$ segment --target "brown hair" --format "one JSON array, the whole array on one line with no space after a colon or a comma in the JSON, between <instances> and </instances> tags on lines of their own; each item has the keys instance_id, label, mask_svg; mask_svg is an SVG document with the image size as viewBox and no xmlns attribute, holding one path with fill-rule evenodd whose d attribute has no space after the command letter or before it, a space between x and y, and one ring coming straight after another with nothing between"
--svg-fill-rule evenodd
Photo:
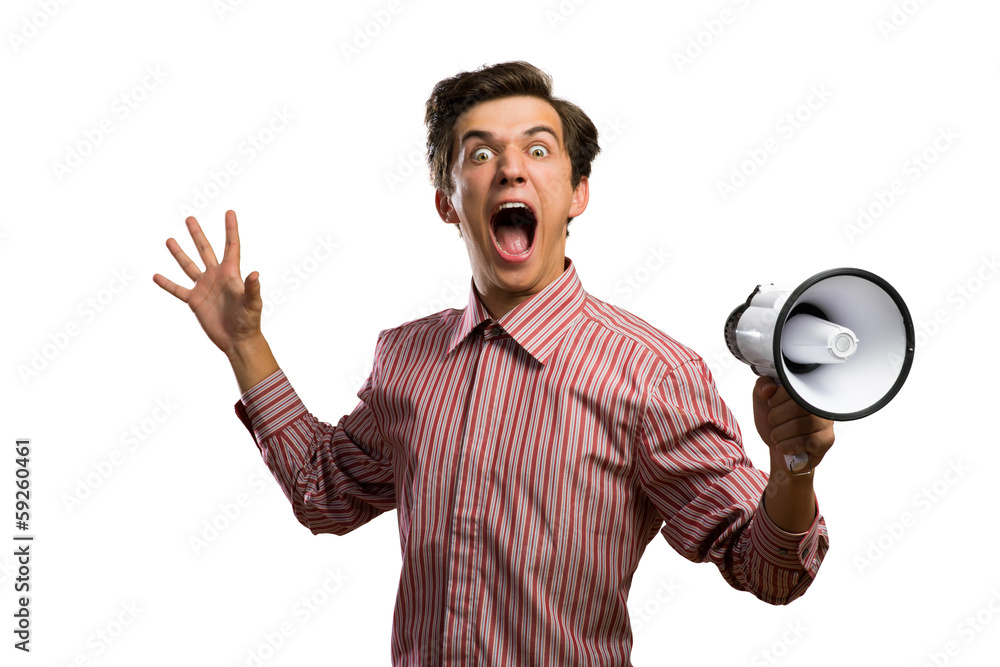
<instances>
[{"instance_id":1,"label":"brown hair","mask_svg":"<svg viewBox=\"0 0 1000 667\"><path fill-rule=\"evenodd\" d=\"M571 162L571 185L575 189L583 176L590 177L591 163L599 151L597 128L583 110L575 104L552 96L551 76L525 61L514 61L489 66L485 65L474 71L461 73L437 83L426 103L425 122L427 126L427 159L433 185L449 196L453 194L454 186L451 175L455 122L464 111L482 102L514 96L532 96L546 101L556 110L562 123L563 141Z\"/></svg>"}]
</instances>

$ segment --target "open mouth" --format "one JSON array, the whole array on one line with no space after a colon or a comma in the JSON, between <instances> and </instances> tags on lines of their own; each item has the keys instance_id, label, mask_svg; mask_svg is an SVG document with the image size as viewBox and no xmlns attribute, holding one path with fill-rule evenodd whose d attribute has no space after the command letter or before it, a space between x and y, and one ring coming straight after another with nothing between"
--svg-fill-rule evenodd
<instances>
[{"instance_id":1,"label":"open mouth","mask_svg":"<svg viewBox=\"0 0 1000 667\"><path fill-rule=\"evenodd\" d=\"M490 225L495 245L503 257L512 259L525 257L530 253L534 239L537 222L534 213L528 205L522 202L508 202L501 205L490 219Z\"/></svg>"}]
</instances>

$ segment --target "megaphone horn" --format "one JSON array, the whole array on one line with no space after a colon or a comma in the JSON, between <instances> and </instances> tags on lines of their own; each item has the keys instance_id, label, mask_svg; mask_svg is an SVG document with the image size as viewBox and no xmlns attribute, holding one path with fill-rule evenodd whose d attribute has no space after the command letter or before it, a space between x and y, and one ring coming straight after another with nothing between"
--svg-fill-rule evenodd
<instances>
[{"instance_id":1,"label":"megaphone horn","mask_svg":"<svg viewBox=\"0 0 1000 667\"><path fill-rule=\"evenodd\" d=\"M783 385L794 400L809 412L828 419L843 421L865 417L884 407L897 393L905 381L912 364L915 336L910 314L901 296L889 283L873 273L855 268L838 268L816 274L791 291L778 290L773 284L759 284L745 302L734 310L727 319L724 332L727 346L736 358L748 364L757 374L770 376ZM788 463L793 472L809 457L804 456Z\"/></svg>"}]
</instances>

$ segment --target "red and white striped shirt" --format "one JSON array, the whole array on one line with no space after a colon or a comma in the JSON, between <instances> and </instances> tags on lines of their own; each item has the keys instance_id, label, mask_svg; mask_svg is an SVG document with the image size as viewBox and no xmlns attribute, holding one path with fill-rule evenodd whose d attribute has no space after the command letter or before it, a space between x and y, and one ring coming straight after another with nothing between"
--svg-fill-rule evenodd
<instances>
[{"instance_id":1,"label":"red and white striped shirt","mask_svg":"<svg viewBox=\"0 0 1000 667\"><path fill-rule=\"evenodd\" d=\"M392 628L393 665L629 665L632 640L626 603L633 574L646 545L659 533L686 559L716 563L728 583L773 604L788 603L810 586L828 547L827 530L819 513L807 534L789 534L777 528L759 505L768 476L753 467L743 449L737 423L719 395L702 358L637 317L586 294L568 257L560 278L494 322L472 289L467 309L449 309L380 333L372 371L359 393L360 403L334 427L310 415L281 370L244 393L236 408L300 521L314 533L346 534L388 510L397 509L403 563Z\"/></svg>"}]
</instances>

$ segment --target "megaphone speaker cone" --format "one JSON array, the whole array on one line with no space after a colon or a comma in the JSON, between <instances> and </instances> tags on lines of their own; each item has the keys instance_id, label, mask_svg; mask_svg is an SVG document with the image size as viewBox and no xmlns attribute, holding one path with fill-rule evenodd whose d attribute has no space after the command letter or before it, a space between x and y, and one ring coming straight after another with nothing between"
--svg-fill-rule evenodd
<instances>
[{"instance_id":1,"label":"megaphone speaker cone","mask_svg":"<svg viewBox=\"0 0 1000 667\"><path fill-rule=\"evenodd\" d=\"M911 317L903 300L895 289L879 276L860 269L842 268L818 273L791 292L778 313L772 340L776 374L793 399L812 413L829 419L844 421L865 417L884 407L897 393L905 381L912 364L915 337ZM804 352L796 347L797 341L824 337L830 344L829 356L834 359L821 360L822 353L815 349ZM815 316L797 314L805 308L823 313L819 324ZM786 347L795 349L794 360L782 350ZM815 365L802 369L803 360Z\"/></svg>"}]
</instances>

